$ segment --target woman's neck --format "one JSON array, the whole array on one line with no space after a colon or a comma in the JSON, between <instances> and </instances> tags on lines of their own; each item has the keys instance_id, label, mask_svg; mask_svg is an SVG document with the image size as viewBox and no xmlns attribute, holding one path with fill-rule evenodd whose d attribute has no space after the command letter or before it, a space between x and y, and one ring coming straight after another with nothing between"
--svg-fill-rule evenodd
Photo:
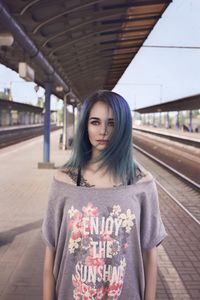
<instances>
[{"instance_id":1,"label":"woman's neck","mask_svg":"<svg viewBox=\"0 0 200 300\"><path fill-rule=\"evenodd\" d=\"M98 187L111 187L120 185L123 183L119 180L121 179L114 178L112 174L104 167L100 167L100 162L94 162L90 161L84 169L83 171L82 169L82 175L83 177L90 185Z\"/></svg>"},{"instance_id":2,"label":"woman's neck","mask_svg":"<svg viewBox=\"0 0 200 300\"><path fill-rule=\"evenodd\" d=\"M85 169L93 173L95 173L99 171L102 173L102 172L106 172L105 168L100 168L100 164L102 163L94 161L91 159L87 165Z\"/></svg>"}]
</instances>

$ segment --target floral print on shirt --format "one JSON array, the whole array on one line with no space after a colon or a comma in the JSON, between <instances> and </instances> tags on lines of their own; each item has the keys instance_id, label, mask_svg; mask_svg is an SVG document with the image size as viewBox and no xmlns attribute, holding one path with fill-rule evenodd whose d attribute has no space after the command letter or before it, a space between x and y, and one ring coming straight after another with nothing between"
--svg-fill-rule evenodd
<instances>
[{"instance_id":1,"label":"floral print on shirt","mask_svg":"<svg viewBox=\"0 0 200 300\"><path fill-rule=\"evenodd\" d=\"M75 300L103 300L101 299L118 300L122 290L125 272L126 264L125 254L128 247L128 238L134 226L135 214L129 209L123 212L118 204L107 208L107 214L100 213L98 208L93 205L90 201L87 205L82 208L82 211L77 210L72 206L68 211L70 221L68 226L71 231L71 234L68 246L68 250L73 256L76 262L74 274L72 276L72 280L74 288L73 296Z\"/></svg>"}]
</instances>

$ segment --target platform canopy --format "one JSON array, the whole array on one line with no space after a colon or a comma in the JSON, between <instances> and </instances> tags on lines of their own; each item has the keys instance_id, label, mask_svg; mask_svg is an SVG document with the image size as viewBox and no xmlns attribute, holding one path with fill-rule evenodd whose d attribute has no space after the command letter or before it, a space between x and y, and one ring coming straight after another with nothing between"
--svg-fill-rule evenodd
<instances>
[{"instance_id":1,"label":"platform canopy","mask_svg":"<svg viewBox=\"0 0 200 300\"><path fill-rule=\"evenodd\" d=\"M53 84L53 92L63 99L63 94L70 90L81 100L88 94L97 89L112 89L116 84L134 57L171 1L172 0L75 0L19 0L15 1L11 0L0 1L0 34L7 32L12 34L14 38L14 43L11 47L4 46L0 48L0 62L12 69L18 71L18 62L23 61L27 62L35 71L35 81L39 84L43 86L47 75L52 78ZM64 86L64 91L59 91L60 86Z\"/></svg>"},{"instance_id":2,"label":"platform canopy","mask_svg":"<svg viewBox=\"0 0 200 300\"><path fill-rule=\"evenodd\" d=\"M43 108L36 106L35 106L28 104L8 100L0 99L0 110L15 110L19 112L21 111L26 112L42 113L43 112Z\"/></svg>"},{"instance_id":3,"label":"platform canopy","mask_svg":"<svg viewBox=\"0 0 200 300\"><path fill-rule=\"evenodd\" d=\"M134 111L142 114L147 113L164 112L177 111L192 110L196 110L200 109L200 94L196 94L198 95L194 95L186 97L163 103L146 107L135 109Z\"/></svg>"}]
</instances>

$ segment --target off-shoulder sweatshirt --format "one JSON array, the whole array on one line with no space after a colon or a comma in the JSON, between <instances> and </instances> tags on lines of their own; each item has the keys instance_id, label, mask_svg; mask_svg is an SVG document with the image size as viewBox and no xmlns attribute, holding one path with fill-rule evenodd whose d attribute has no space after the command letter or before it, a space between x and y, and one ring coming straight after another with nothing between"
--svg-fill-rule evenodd
<instances>
[{"instance_id":1,"label":"off-shoulder sweatshirt","mask_svg":"<svg viewBox=\"0 0 200 300\"><path fill-rule=\"evenodd\" d=\"M144 269L142 254L143 250L157 246L166 236L165 229L161 219L156 186L152 176L149 180L131 185L106 188L93 188L71 185L54 178L52 184L49 196L47 212L44 219L42 228L43 236L47 246L55 249L55 256L53 273L56 284L56 300L101 300L105 299L110 300L140 300L144 299L144 290L145 286Z\"/></svg>"}]
</instances>

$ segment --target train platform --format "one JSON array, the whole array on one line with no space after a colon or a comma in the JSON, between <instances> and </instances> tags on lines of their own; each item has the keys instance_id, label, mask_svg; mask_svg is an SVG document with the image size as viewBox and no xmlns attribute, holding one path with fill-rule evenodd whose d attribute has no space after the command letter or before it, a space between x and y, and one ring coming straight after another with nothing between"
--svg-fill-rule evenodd
<instances>
[{"instance_id":1,"label":"train platform","mask_svg":"<svg viewBox=\"0 0 200 300\"><path fill-rule=\"evenodd\" d=\"M41 123L39 124L34 124L24 125L8 126L0 127L0 132L8 131L9 130L13 130L24 129L32 127L41 127L44 125Z\"/></svg>"},{"instance_id":2,"label":"train platform","mask_svg":"<svg viewBox=\"0 0 200 300\"><path fill-rule=\"evenodd\" d=\"M181 129L169 128L169 129L162 127L156 127L144 125L135 125L134 124L133 129L140 130L145 132L149 132L156 133L160 134L164 136L170 136L180 138L184 140L185 139L193 141L198 142L200 143L200 133L198 132L190 132L184 131Z\"/></svg>"},{"instance_id":3,"label":"train platform","mask_svg":"<svg viewBox=\"0 0 200 300\"><path fill-rule=\"evenodd\" d=\"M54 174L57 170L38 169L37 164L42 160L43 146L43 137L37 137L30 140L0 150L1 177L0 182L0 277L0 300L37 300L42 299L42 275L44 252L44 244L41 237L41 226L48 199L48 192ZM158 248L159 261L158 268L158 275L157 300L171 299L180 300L199 299L200 291L200 251L200 234L199 225L189 218L187 214L175 205L163 191L158 187L160 199L160 204L162 216L168 233L168 237ZM55 163L56 168L63 165L69 156L69 150L64 151L59 149L59 142L60 130L51 133L51 162Z\"/></svg>"}]
</instances>

